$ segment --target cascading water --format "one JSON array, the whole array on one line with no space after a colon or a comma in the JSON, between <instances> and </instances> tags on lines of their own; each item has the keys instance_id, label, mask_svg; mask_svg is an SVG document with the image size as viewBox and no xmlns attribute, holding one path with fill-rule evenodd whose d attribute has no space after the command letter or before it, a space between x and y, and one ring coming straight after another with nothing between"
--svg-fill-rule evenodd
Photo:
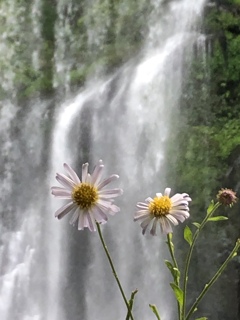
<instances>
[{"instance_id":1,"label":"cascading water","mask_svg":"<svg viewBox=\"0 0 240 320\"><path fill-rule=\"evenodd\" d=\"M110 76L91 80L73 100L64 102L57 111L52 132L51 152L45 153L43 119L48 116L48 105L44 102L36 102L34 107L28 106L28 117L23 117L19 106L15 107L13 99L1 108L2 150L5 164L2 188L2 215L0 253L0 319L5 320L59 320L124 319L126 315L125 307L106 260L97 235L86 231L80 232L68 225L69 216L59 222L54 219L54 210L60 206L60 201L49 198L49 206L47 202L50 185L55 184L54 177L56 171L62 171L62 162L68 162L77 170L82 162L88 161L92 167L100 157L104 161L106 174L116 173L120 175L119 184L124 190L124 194L118 202L122 211L110 220L102 229L126 293L130 296L131 291L138 287L134 310L137 319L149 319L153 317L148 307L148 303L155 303L159 308L163 320L174 319L175 308L172 304L172 295L168 285L163 258L167 258L163 237L142 236L140 226L132 222L136 203L167 187L164 172L164 154L172 117L180 99L184 55L191 55L192 46L198 36L195 27L200 16L205 0L194 1L188 0L170 1L163 10L162 1L151 1L153 9L149 17L149 32L144 45L138 55L126 63ZM55 56L56 66L55 85L58 86L59 74L66 80L65 89L69 93L69 79L67 73L73 57L65 65L61 60L66 47L60 40L65 38L59 29ZM63 25L62 9L60 0L56 26ZM45 167L46 156L51 162L49 171ZM37 46L32 60L39 61ZM39 8L39 1L34 1L35 8ZM74 9L69 3L69 12ZM50 178L45 179L47 171ZM38 70L38 62L34 66Z\"/></svg>"}]
</instances>

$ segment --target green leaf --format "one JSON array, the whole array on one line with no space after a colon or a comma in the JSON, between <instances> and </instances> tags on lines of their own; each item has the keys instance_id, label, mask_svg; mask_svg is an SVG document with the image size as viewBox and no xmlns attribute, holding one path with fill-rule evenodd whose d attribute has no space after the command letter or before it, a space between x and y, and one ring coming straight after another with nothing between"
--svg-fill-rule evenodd
<instances>
[{"instance_id":1,"label":"green leaf","mask_svg":"<svg viewBox=\"0 0 240 320\"><path fill-rule=\"evenodd\" d=\"M179 302L180 308L182 308L183 302L183 291L174 283L170 283L170 285L172 288L175 294L175 296L178 302Z\"/></svg>"},{"instance_id":2,"label":"green leaf","mask_svg":"<svg viewBox=\"0 0 240 320\"><path fill-rule=\"evenodd\" d=\"M166 260L164 260L165 263L168 269L169 269L173 276L174 276L173 272L174 274L174 269L173 271L174 267L170 261Z\"/></svg>"},{"instance_id":3,"label":"green leaf","mask_svg":"<svg viewBox=\"0 0 240 320\"><path fill-rule=\"evenodd\" d=\"M192 243L192 232L188 226L186 225L185 229L184 230L184 239L188 242L191 247Z\"/></svg>"},{"instance_id":4,"label":"green leaf","mask_svg":"<svg viewBox=\"0 0 240 320\"><path fill-rule=\"evenodd\" d=\"M207 220L210 221L215 221L228 220L228 217L224 216L214 216L216 217L211 217Z\"/></svg>"},{"instance_id":5,"label":"green leaf","mask_svg":"<svg viewBox=\"0 0 240 320\"><path fill-rule=\"evenodd\" d=\"M165 263L167 267L170 271L172 275L175 282L177 282L180 277L180 271L176 268L174 267L170 261L166 260L164 260Z\"/></svg>"},{"instance_id":6,"label":"green leaf","mask_svg":"<svg viewBox=\"0 0 240 320\"><path fill-rule=\"evenodd\" d=\"M210 214L212 211L214 207L214 202L213 199L210 203L210 204L207 210L207 214Z\"/></svg>"},{"instance_id":7,"label":"green leaf","mask_svg":"<svg viewBox=\"0 0 240 320\"><path fill-rule=\"evenodd\" d=\"M149 306L153 312L156 316L158 320L161 320L157 309L156 305L152 305L150 303Z\"/></svg>"},{"instance_id":8,"label":"green leaf","mask_svg":"<svg viewBox=\"0 0 240 320\"><path fill-rule=\"evenodd\" d=\"M173 270L174 270L175 278L176 283L180 278L180 273L179 269L178 269L174 267Z\"/></svg>"},{"instance_id":9,"label":"green leaf","mask_svg":"<svg viewBox=\"0 0 240 320\"><path fill-rule=\"evenodd\" d=\"M201 225L199 223L195 222L191 223L199 229Z\"/></svg>"},{"instance_id":10,"label":"green leaf","mask_svg":"<svg viewBox=\"0 0 240 320\"><path fill-rule=\"evenodd\" d=\"M207 320L209 318L205 317L201 317L201 318L194 319L197 320Z\"/></svg>"}]
</instances>

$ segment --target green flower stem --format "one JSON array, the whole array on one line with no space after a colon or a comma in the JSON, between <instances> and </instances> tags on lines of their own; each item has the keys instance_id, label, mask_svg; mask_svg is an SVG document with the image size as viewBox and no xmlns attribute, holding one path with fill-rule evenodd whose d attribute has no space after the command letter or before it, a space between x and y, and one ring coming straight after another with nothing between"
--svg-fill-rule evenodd
<instances>
[{"instance_id":1,"label":"green flower stem","mask_svg":"<svg viewBox=\"0 0 240 320\"><path fill-rule=\"evenodd\" d=\"M98 233L102 244L106 254L111 267L112 271L117 283L121 293L124 301L126 305L129 315L132 320L134 320L133 316L132 315L131 309L129 305L125 295L118 277L116 272L110 255L107 247L103 238L100 226L100 224L96 222Z\"/></svg>"},{"instance_id":2,"label":"green flower stem","mask_svg":"<svg viewBox=\"0 0 240 320\"><path fill-rule=\"evenodd\" d=\"M159 313L157 309L156 305L149 304L149 306L152 310L154 314L155 314L157 319L160 320L161 320Z\"/></svg>"},{"instance_id":3,"label":"green flower stem","mask_svg":"<svg viewBox=\"0 0 240 320\"><path fill-rule=\"evenodd\" d=\"M172 233L168 233L170 234L167 234L167 243L169 250L174 266L174 268L178 269L179 271L178 266L174 253L174 248L171 238L172 240ZM176 277L176 279L174 279L175 284L179 287L179 281L180 281L179 277ZM180 320L180 318L181 310L179 302L178 303L178 310L179 320Z\"/></svg>"},{"instance_id":4,"label":"green flower stem","mask_svg":"<svg viewBox=\"0 0 240 320\"><path fill-rule=\"evenodd\" d=\"M178 269L178 267L176 259L174 253L174 247L172 241L171 242L172 237L172 233L168 233L170 234L167 234L167 243L170 253L173 263L175 268ZM176 283L179 287L179 280L177 277Z\"/></svg>"},{"instance_id":5,"label":"green flower stem","mask_svg":"<svg viewBox=\"0 0 240 320\"><path fill-rule=\"evenodd\" d=\"M196 231L194 234L192 241L192 243L189 249L187 257L186 262L184 273L183 282L183 300L182 311L182 315L180 318L180 320L185 320L185 315L186 301L187 287L188 275L189 267L192 255L193 249L195 245L197 239L201 231L207 222L208 220L216 210L221 204L218 201L209 212L203 220L200 226Z\"/></svg>"},{"instance_id":6,"label":"green flower stem","mask_svg":"<svg viewBox=\"0 0 240 320\"><path fill-rule=\"evenodd\" d=\"M131 293L131 296L129 302L128 302L130 310L132 311L134 300L135 296L138 291L137 289L135 290ZM126 320L129 320L130 315L128 311L127 315Z\"/></svg>"},{"instance_id":7,"label":"green flower stem","mask_svg":"<svg viewBox=\"0 0 240 320\"><path fill-rule=\"evenodd\" d=\"M199 303L210 288L216 281L220 276L227 266L231 259L233 259L237 254L238 250L240 246L240 239L238 239L232 251L228 257L219 269L212 278L208 284L206 284L204 288L198 297L195 302L190 309L186 317L186 320L189 320L190 317L197 307Z\"/></svg>"}]
</instances>

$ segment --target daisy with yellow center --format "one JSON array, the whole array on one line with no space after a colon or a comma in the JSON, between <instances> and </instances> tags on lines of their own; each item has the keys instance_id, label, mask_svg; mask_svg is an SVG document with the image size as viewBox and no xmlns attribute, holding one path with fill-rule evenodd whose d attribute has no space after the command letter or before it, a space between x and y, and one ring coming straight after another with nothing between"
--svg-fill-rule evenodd
<instances>
[{"instance_id":1,"label":"daisy with yellow center","mask_svg":"<svg viewBox=\"0 0 240 320\"><path fill-rule=\"evenodd\" d=\"M73 212L73 214L70 220L70 224L75 224L78 219L78 229L82 230L87 227L91 231L96 231L96 225L95 221L99 223L106 223L108 219L107 214L111 214L113 215L120 210L117 206L113 204L114 200L113 199L123 193L122 189L104 189L104 187L113 181L119 178L115 173L108 178L103 180L102 175L104 166L101 159L100 159L91 176L88 172L88 163L82 164L82 178L81 180L73 169L64 162L64 167L68 175L57 173L56 176L56 180L64 187L59 187L55 186L51 188L52 193L55 197L68 200L68 203L56 211L55 216L59 219L63 218L66 214Z\"/></svg>"},{"instance_id":2,"label":"daisy with yellow center","mask_svg":"<svg viewBox=\"0 0 240 320\"><path fill-rule=\"evenodd\" d=\"M187 193L180 194L176 194L170 198L171 189L166 187L164 195L157 193L155 198L148 197L144 202L138 202L137 207L138 209L134 217L134 221L141 221L142 232L144 235L148 227L151 224L150 234L155 235L157 234L157 226L159 223L161 231L165 234L172 233L172 228L171 223L174 225L178 225L178 221L182 222L189 217L189 211L188 202L192 200Z\"/></svg>"}]
</instances>

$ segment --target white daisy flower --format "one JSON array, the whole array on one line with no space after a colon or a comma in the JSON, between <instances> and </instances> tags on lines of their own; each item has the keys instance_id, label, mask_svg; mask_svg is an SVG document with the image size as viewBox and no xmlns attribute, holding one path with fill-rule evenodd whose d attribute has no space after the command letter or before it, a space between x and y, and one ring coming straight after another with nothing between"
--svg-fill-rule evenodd
<instances>
[{"instance_id":1,"label":"white daisy flower","mask_svg":"<svg viewBox=\"0 0 240 320\"><path fill-rule=\"evenodd\" d=\"M136 213L134 217L134 221L141 220L142 234L146 234L145 233L149 225L152 224L150 231L151 235L156 235L157 224L159 223L161 230L164 234L172 233L172 228L171 223L174 225L178 225L178 221L182 222L190 216L189 211L188 202L192 200L187 193L180 194L178 193L171 197L169 197L171 190L170 188L166 188L164 194L157 193L155 198L148 197L144 202L137 202L137 208L139 209Z\"/></svg>"},{"instance_id":2,"label":"white daisy flower","mask_svg":"<svg viewBox=\"0 0 240 320\"><path fill-rule=\"evenodd\" d=\"M104 165L100 159L91 176L88 172L88 163L82 164L82 178L81 180L73 169L65 163L63 165L68 175L57 173L56 176L56 180L64 187L59 187L55 186L51 188L52 193L55 197L68 200L68 203L63 206L55 212L55 216L59 219L63 218L67 213L74 212L70 220L70 224L74 224L78 219L78 229L82 230L87 227L91 231L96 231L96 226L95 221L99 223L106 223L108 219L107 213L113 215L121 209L112 203L115 201L113 199L123 193L122 189L114 188L116 189L104 189L104 187L113 181L119 178L115 173L108 178L103 180L102 176Z\"/></svg>"}]
</instances>

